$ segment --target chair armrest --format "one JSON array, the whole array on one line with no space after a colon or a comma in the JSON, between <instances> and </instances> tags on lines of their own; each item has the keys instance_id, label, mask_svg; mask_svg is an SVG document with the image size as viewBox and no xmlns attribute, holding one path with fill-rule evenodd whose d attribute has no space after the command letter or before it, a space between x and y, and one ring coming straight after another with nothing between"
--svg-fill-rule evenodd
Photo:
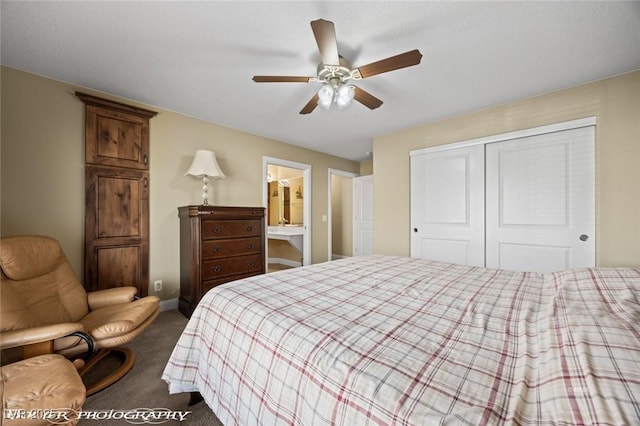
<instances>
[{"instance_id":1,"label":"chair armrest","mask_svg":"<svg viewBox=\"0 0 640 426\"><path fill-rule=\"evenodd\" d=\"M96 291L87 293L87 299L90 310L94 310L103 307L111 305L132 302L137 292L136 288L132 286L128 286L126 287L119 287Z\"/></svg>"},{"instance_id":2,"label":"chair armrest","mask_svg":"<svg viewBox=\"0 0 640 426\"><path fill-rule=\"evenodd\" d=\"M62 323L50 325L34 327L25 329L7 331L0 333L0 348L1 350L51 341L68 335L75 332L83 332L84 330L82 323Z\"/></svg>"}]
</instances>

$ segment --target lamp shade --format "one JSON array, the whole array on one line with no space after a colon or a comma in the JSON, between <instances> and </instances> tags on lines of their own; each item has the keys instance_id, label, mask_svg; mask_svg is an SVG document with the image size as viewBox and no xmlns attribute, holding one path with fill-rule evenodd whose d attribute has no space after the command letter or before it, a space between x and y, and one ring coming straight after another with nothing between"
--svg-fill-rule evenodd
<instances>
[{"instance_id":1,"label":"lamp shade","mask_svg":"<svg viewBox=\"0 0 640 426\"><path fill-rule=\"evenodd\" d=\"M218 164L214 152L207 150L197 150L195 154L192 162L188 170L185 174L201 178L205 177L220 178L224 178L225 176Z\"/></svg>"}]
</instances>

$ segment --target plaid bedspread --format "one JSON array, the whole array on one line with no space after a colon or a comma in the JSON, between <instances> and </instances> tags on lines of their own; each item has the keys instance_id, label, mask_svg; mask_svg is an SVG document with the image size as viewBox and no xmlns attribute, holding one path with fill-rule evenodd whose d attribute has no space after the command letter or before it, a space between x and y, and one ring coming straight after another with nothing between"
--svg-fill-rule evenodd
<instances>
[{"instance_id":1,"label":"plaid bedspread","mask_svg":"<svg viewBox=\"0 0 640 426\"><path fill-rule=\"evenodd\" d=\"M197 390L225 425L327 425L536 424L574 424L627 425L640 424L640 269L580 269L545 275L502 271L409 258L374 256L351 258L249 278L214 288L202 299L177 344L163 374L172 393Z\"/></svg>"}]
</instances>

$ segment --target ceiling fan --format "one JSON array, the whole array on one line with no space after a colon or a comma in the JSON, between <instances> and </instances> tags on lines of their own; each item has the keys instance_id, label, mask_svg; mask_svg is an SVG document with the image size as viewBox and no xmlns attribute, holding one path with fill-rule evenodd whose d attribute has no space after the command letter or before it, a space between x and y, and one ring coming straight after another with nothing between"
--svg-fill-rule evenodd
<instances>
[{"instance_id":1,"label":"ceiling fan","mask_svg":"<svg viewBox=\"0 0 640 426\"><path fill-rule=\"evenodd\" d=\"M293 76L254 76L253 81L259 83L276 83L289 82L304 83L317 82L322 83L322 87L309 101L300 112L300 114L307 114L312 112L318 104L327 109L334 103L341 109L345 108L351 104L353 99L373 110L382 105L382 101L364 90L348 83L351 80L359 80L383 73L419 64L423 55L416 49L356 68L352 67L351 63L338 53L335 29L333 22L321 19L310 22L321 55L322 63L318 65L316 77Z\"/></svg>"}]
</instances>

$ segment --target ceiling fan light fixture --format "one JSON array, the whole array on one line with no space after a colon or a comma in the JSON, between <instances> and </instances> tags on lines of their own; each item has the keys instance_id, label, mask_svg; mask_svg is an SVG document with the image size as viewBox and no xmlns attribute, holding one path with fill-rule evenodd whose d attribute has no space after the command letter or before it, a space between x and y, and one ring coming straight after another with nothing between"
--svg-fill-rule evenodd
<instances>
[{"instance_id":1,"label":"ceiling fan light fixture","mask_svg":"<svg viewBox=\"0 0 640 426\"><path fill-rule=\"evenodd\" d=\"M329 109L333 101L335 92L333 87L328 84L324 84L318 92L318 104L324 108Z\"/></svg>"},{"instance_id":2,"label":"ceiling fan light fixture","mask_svg":"<svg viewBox=\"0 0 640 426\"><path fill-rule=\"evenodd\" d=\"M299 113L304 115L310 113L319 105L326 109L330 109L332 103L336 103L339 110L345 109L355 100L371 110L378 108L383 104L381 100L361 88L346 83L416 65L420 63L422 55L417 49L412 50L355 68L350 62L339 54L335 31L334 23L323 19L311 20L311 26L320 54L322 62L318 65L316 77L298 76L254 76L253 81L260 83L276 83L285 82L308 83L319 83L323 85L317 93L312 96Z\"/></svg>"},{"instance_id":3,"label":"ceiling fan light fixture","mask_svg":"<svg viewBox=\"0 0 640 426\"><path fill-rule=\"evenodd\" d=\"M338 88L335 101L337 105L340 110L344 109L351 105L353 101L355 93L355 86L351 85L342 85Z\"/></svg>"}]
</instances>

